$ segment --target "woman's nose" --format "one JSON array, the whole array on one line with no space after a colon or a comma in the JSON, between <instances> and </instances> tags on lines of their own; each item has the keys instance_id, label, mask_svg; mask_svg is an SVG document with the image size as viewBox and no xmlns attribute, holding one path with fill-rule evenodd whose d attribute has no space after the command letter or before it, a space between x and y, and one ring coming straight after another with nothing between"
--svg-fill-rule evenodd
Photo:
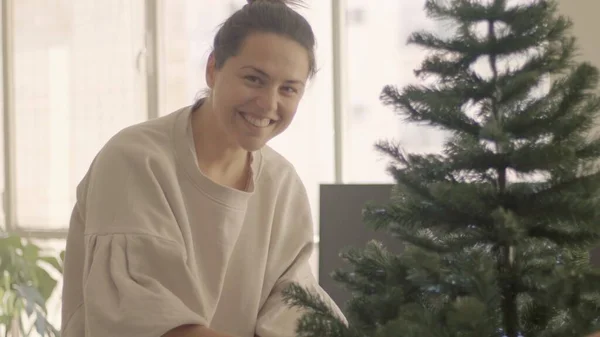
<instances>
[{"instance_id":1,"label":"woman's nose","mask_svg":"<svg viewBox=\"0 0 600 337\"><path fill-rule=\"evenodd\" d=\"M257 100L258 104L262 110L269 112L277 109L277 104L278 96L276 91L271 89L265 89L264 92L263 90Z\"/></svg>"}]
</instances>

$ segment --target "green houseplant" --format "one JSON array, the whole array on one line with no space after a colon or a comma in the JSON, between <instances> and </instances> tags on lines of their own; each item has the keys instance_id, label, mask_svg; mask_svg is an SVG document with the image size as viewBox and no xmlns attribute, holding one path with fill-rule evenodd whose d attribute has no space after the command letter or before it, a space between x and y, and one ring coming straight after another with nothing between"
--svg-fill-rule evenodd
<instances>
[{"instance_id":1,"label":"green houseplant","mask_svg":"<svg viewBox=\"0 0 600 337\"><path fill-rule=\"evenodd\" d=\"M0 234L0 331L7 337L14 337L29 336L36 331L39 336L59 336L59 331L48 322L46 303L58 284L58 277L52 275L62 275L63 252L58 258L45 253L43 249L30 240L14 235Z\"/></svg>"}]
</instances>

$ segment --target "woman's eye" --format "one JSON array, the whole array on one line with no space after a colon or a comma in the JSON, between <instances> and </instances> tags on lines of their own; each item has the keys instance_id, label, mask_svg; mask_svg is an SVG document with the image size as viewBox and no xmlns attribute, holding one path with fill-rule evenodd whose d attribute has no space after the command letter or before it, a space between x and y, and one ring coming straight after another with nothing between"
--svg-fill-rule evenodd
<instances>
[{"instance_id":1,"label":"woman's eye","mask_svg":"<svg viewBox=\"0 0 600 337\"><path fill-rule=\"evenodd\" d=\"M283 90L287 93L294 94L298 92L294 87L283 87Z\"/></svg>"},{"instance_id":2,"label":"woman's eye","mask_svg":"<svg viewBox=\"0 0 600 337\"><path fill-rule=\"evenodd\" d=\"M260 84L261 82L260 78L256 76L249 75L244 78L249 82L255 84Z\"/></svg>"}]
</instances>

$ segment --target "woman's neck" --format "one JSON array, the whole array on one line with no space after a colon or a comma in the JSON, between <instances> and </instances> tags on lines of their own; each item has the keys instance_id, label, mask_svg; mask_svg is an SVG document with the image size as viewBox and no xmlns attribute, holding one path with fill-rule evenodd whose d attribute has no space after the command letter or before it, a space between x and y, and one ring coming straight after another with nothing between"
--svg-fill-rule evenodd
<instances>
[{"instance_id":1,"label":"woman's neck","mask_svg":"<svg viewBox=\"0 0 600 337\"><path fill-rule=\"evenodd\" d=\"M230 141L226 134L216 119L208 98L197 110L193 111L191 120L194 144L200 170L212 179L222 184L237 188L247 180L250 160L250 154L242 148Z\"/></svg>"}]
</instances>

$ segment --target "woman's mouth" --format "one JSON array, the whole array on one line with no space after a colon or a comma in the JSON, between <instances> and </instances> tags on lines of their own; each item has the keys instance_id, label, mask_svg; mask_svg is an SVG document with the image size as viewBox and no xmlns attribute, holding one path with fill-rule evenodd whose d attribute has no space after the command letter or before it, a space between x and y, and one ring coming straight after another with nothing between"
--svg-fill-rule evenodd
<instances>
[{"instance_id":1,"label":"woman's mouth","mask_svg":"<svg viewBox=\"0 0 600 337\"><path fill-rule=\"evenodd\" d=\"M239 112L242 117L250 124L254 126L259 128L263 128L267 127L273 123L274 121L269 118L259 118L249 114L243 112Z\"/></svg>"}]
</instances>

